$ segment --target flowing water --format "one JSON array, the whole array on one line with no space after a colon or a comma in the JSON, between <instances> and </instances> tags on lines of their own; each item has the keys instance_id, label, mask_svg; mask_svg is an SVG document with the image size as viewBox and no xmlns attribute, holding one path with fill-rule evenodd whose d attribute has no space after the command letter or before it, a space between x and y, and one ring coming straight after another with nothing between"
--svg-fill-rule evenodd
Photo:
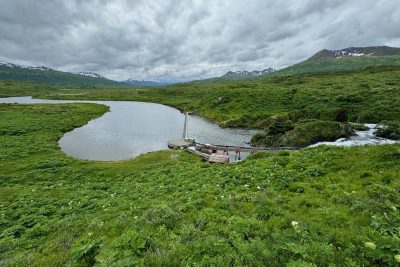
<instances>
[{"instance_id":1,"label":"flowing water","mask_svg":"<svg viewBox=\"0 0 400 267\"><path fill-rule=\"evenodd\" d=\"M341 138L335 141L331 142L322 142L309 146L312 147L323 145L343 146L347 147L352 146L373 145L394 144L399 142L395 141L378 137L374 134L378 129L380 127L384 127L374 124L364 124L370 129L366 131L356 131L355 135L350 137L351 138Z\"/></svg>"}]
</instances>

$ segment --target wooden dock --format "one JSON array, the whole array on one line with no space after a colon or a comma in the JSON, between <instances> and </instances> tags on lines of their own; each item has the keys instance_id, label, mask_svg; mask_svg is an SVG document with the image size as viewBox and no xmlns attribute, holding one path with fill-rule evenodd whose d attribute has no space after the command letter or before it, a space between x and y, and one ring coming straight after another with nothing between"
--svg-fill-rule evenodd
<instances>
[{"instance_id":1,"label":"wooden dock","mask_svg":"<svg viewBox=\"0 0 400 267\"><path fill-rule=\"evenodd\" d=\"M238 146L218 145L204 144L196 142L194 142L194 145L198 147L202 147L207 148L213 150L223 150L233 152L245 152L252 153L258 151L270 151L291 150L300 150L300 148L298 147L244 147Z\"/></svg>"},{"instance_id":2,"label":"wooden dock","mask_svg":"<svg viewBox=\"0 0 400 267\"><path fill-rule=\"evenodd\" d=\"M185 149L191 153L193 153L203 157L206 161L217 163L233 163L237 162L241 160L243 155L242 153L253 153L257 151L271 151L294 150L298 150L301 148L293 147L280 147L276 148L270 147L245 147L222 145L216 145L204 144L196 142L193 142L193 144ZM230 159L229 152L235 152L234 159Z\"/></svg>"},{"instance_id":3,"label":"wooden dock","mask_svg":"<svg viewBox=\"0 0 400 267\"><path fill-rule=\"evenodd\" d=\"M173 149L179 148L188 150L189 152L194 153L201 156L205 159L210 162L221 163L229 163L230 159L229 152L235 152L235 157L233 162L241 161L241 153L253 153L257 151L269 151L292 150L298 150L301 148L293 147L279 147L275 148L271 147L246 147L223 145L217 145L205 144L197 142L193 139L187 138L188 113L185 113L185 117L183 130L183 134L181 139L173 140L168 141L168 148Z\"/></svg>"}]
</instances>

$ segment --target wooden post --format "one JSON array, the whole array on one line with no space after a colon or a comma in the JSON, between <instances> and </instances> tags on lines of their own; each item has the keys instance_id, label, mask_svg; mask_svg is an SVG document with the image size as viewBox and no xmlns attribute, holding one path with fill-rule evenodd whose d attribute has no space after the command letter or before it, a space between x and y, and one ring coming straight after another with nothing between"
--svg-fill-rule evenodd
<instances>
[{"instance_id":1,"label":"wooden post","mask_svg":"<svg viewBox=\"0 0 400 267\"><path fill-rule=\"evenodd\" d=\"M185 112L185 118L184 122L183 137L182 135L183 139L185 139L187 138L187 126L188 114L189 113Z\"/></svg>"}]
</instances>

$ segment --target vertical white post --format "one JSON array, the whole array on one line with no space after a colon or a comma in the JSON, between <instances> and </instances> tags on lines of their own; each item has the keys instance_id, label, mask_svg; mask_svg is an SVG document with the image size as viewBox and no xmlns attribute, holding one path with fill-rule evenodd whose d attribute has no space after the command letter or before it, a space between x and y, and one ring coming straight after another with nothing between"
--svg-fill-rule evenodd
<instances>
[{"instance_id":1,"label":"vertical white post","mask_svg":"<svg viewBox=\"0 0 400 267\"><path fill-rule=\"evenodd\" d=\"M187 126L188 114L189 113L185 112L185 119L184 124L183 135L183 139L186 139L187 137Z\"/></svg>"}]
</instances>

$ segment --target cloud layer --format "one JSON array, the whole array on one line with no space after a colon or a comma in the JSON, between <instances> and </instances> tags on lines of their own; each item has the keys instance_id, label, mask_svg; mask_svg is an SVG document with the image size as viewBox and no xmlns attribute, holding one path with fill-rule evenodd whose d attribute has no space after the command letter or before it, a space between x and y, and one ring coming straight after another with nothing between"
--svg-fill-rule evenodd
<instances>
[{"instance_id":1,"label":"cloud layer","mask_svg":"<svg viewBox=\"0 0 400 267\"><path fill-rule=\"evenodd\" d=\"M182 81L218 76L229 70L252 70L270 67L281 68L298 62L325 48L336 49L354 46L388 45L400 47L400 6L398 0L249 0L245 1L233 0L134 0L20 0L16 1L0 0L0 60L29 65L43 65L66 71L94 71L116 80L124 80L129 78L142 79Z\"/></svg>"}]
</instances>

